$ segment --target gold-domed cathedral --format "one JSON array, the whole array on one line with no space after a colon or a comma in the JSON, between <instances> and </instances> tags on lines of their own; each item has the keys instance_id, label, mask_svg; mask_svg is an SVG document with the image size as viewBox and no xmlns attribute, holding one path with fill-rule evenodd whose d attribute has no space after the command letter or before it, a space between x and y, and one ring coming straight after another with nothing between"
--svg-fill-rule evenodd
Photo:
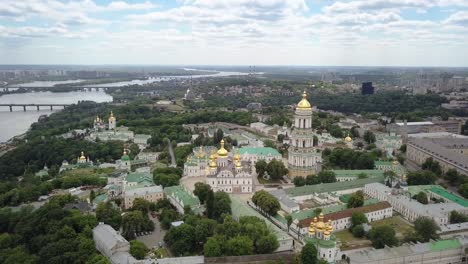
<instances>
[{"instance_id":1,"label":"gold-domed cathedral","mask_svg":"<svg viewBox=\"0 0 468 264\"><path fill-rule=\"evenodd\" d=\"M321 169L322 160L321 153L318 153L315 148L313 143L314 133L312 127L312 107L307 98L307 93L304 91L302 95L302 100L297 104L294 116L293 128L292 129L290 141L290 146L288 152L288 162L289 176L292 178L299 176L303 176L304 177L309 175L318 173Z\"/></svg>"},{"instance_id":2,"label":"gold-domed cathedral","mask_svg":"<svg viewBox=\"0 0 468 264\"><path fill-rule=\"evenodd\" d=\"M308 232L304 238L304 242L316 245L318 258L326 260L329 263L334 263L337 258L339 249L338 250L337 245L336 238L333 233L334 230L331 219L325 222L323 213L320 213L319 218L315 217L311 223Z\"/></svg>"}]
</instances>

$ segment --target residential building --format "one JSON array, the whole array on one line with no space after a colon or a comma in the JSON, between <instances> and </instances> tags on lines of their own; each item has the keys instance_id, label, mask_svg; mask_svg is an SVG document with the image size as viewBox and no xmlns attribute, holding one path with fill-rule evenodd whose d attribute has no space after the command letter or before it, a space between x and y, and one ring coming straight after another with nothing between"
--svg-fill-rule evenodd
<instances>
[{"instance_id":1,"label":"residential building","mask_svg":"<svg viewBox=\"0 0 468 264\"><path fill-rule=\"evenodd\" d=\"M202 211L199 199L184 188L184 187L180 185L178 186L172 186L164 188L164 192L167 198L171 203L175 207L179 213L184 214L184 209L187 205L194 213L198 214L202 212Z\"/></svg>"},{"instance_id":2,"label":"residential building","mask_svg":"<svg viewBox=\"0 0 468 264\"><path fill-rule=\"evenodd\" d=\"M460 138L441 139L441 138L434 139L426 138L411 138L407 144L407 158L419 165L422 165L428 158L432 158L440 164L444 173L450 169L454 169L463 174L468 175L468 139Z\"/></svg>"},{"instance_id":3,"label":"residential building","mask_svg":"<svg viewBox=\"0 0 468 264\"><path fill-rule=\"evenodd\" d=\"M162 186L158 185L153 185L155 186L152 186L132 188L125 189L123 193L124 203L124 208L127 209L131 208L133 205L133 203L136 198L140 198L153 203L157 202L159 200L164 198L164 194Z\"/></svg>"}]
</instances>

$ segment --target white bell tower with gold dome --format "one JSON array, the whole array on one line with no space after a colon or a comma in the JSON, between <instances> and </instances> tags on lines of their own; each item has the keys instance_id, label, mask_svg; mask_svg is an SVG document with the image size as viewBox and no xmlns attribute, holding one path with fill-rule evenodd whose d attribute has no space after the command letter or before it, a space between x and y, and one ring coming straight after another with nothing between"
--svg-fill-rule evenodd
<instances>
[{"instance_id":1,"label":"white bell tower with gold dome","mask_svg":"<svg viewBox=\"0 0 468 264\"><path fill-rule=\"evenodd\" d=\"M295 111L293 127L291 134L290 146L288 152L288 163L289 175L292 179L297 176L302 176L304 177L309 175L318 173L320 171L322 159L321 154L316 151L313 144L314 133L312 127L312 107L310 103L307 99L307 93L304 91L302 95L302 100L298 103Z\"/></svg>"},{"instance_id":2,"label":"white bell tower with gold dome","mask_svg":"<svg viewBox=\"0 0 468 264\"><path fill-rule=\"evenodd\" d=\"M112 111L111 110L110 116L108 122L108 129L111 130L115 130L116 126L116 120L115 116L114 116Z\"/></svg>"}]
</instances>

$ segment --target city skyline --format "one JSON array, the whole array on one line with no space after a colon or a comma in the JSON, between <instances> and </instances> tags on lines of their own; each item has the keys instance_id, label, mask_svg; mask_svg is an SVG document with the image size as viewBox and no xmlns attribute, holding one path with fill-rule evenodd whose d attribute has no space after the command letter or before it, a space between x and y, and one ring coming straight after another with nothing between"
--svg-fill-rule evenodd
<instances>
[{"instance_id":1,"label":"city skyline","mask_svg":"<svg viewBox=\"0 0 468 264\"><path fill-rule=\"evenodd\" d=\"M249 1L245 0L225 1L194 0L178 1L134 1L130 2L90 0L69 2L25 0L20 2L7 0L0 3L0 54L3 64L72 64L101 65L105 64L144 65L275 65L366 66L438 66L461 67L468 66L468 0L414 1L398 0L380 1L337 1L265 0Z\"/></svg>"}]
</instances>

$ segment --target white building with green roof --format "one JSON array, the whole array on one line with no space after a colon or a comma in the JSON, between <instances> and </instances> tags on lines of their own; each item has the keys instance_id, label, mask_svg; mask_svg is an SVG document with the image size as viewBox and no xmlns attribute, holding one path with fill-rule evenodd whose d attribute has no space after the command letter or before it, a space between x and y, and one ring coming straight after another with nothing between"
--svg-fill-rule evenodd
<instances>
[{"instance_id":1,"label":"white building with green roof","mask_svg":"<svg viewBox=\"0 0 468 264\"><path fill-rule=\"evenodd\" d=\"M193 212L200 215L203 211L199 199L188 191L181 185L173 186L164 188L164 192L166 197L177 210L179 213L184 214L184 207L186 206L190 207Z\"/></svg>"},{"instance_id":2,"label":"white building with green roof","mask_svg":"<svg viewBox=\"0 0 468 264\"><path fill-rule=\"evenodd\" d=\"M274 159L282 161L282 156L276 149L269 147L242 147L239 149L239 153L241 157L242 161L249 161L253 164L260 160L265 160L267 163Z\"/></svg>"}]
</instances>

